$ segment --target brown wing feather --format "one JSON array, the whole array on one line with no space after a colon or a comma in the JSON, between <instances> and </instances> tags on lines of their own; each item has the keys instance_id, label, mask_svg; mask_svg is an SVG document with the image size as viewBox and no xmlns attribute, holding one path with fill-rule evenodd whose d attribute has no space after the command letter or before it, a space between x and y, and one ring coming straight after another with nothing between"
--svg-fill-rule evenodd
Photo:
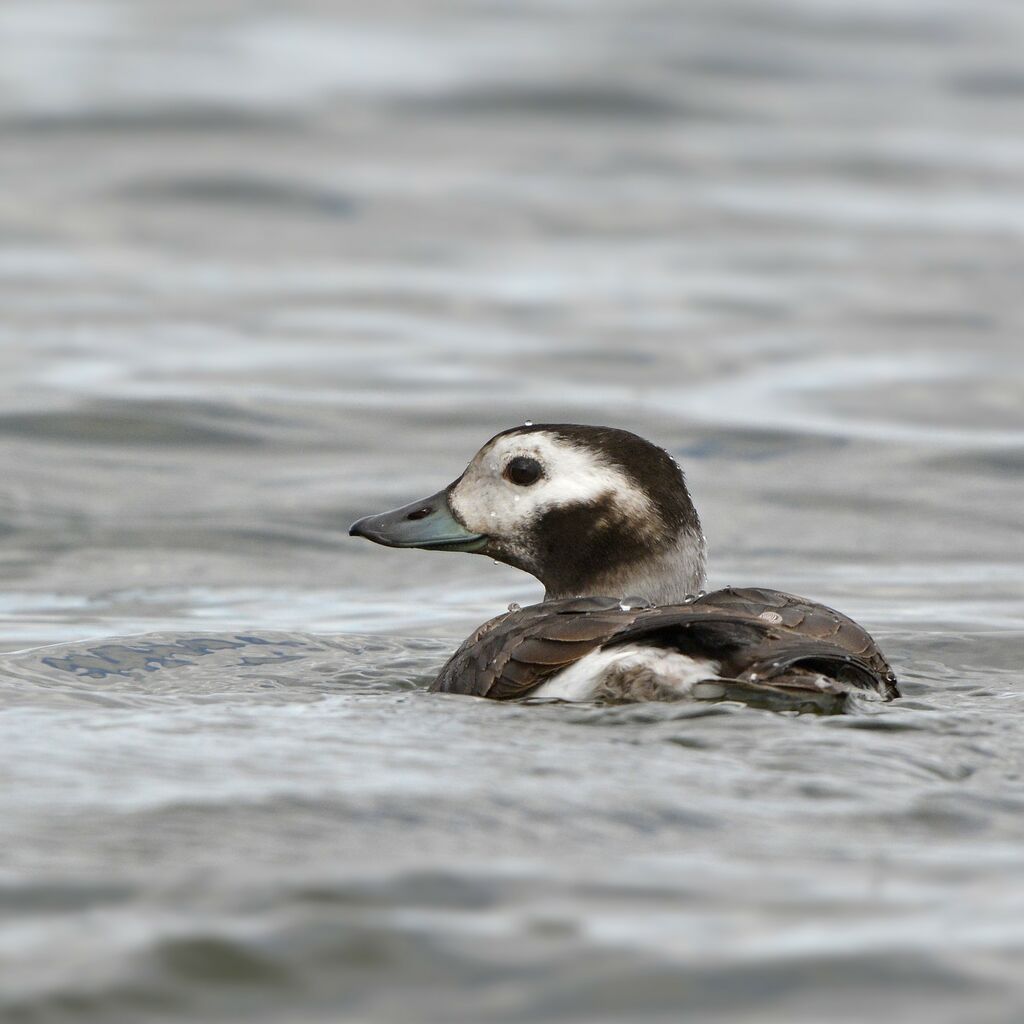
<instances>
[{"instance_id":1,"label":"brown wing feather","mask_svg":"<svg viewBox=\"0 0 1024 1024\"><path fill-rule=\"evenodd\" d=\"M602 646L642 641L712 658L721 664L721 672L744 690L762 688L773 693L869 691L890 699L899 695L893 672L870 636L852 620L830 608L793 595L759 588L726 588L683 605L626 607L610 597L549 602L520 609L489 621L466 640L440 672L431 690L502 699L521 697L564 668Z\"/></svg>"},{"instance_id":2,"label":"brown wing feather","mask_svg":"<svg viewBox=\"0 0 1024 1024\"><path fill-rule=\"evenodd\" d=\"M623 628L635 622L642 609L621 610L617 601L610 599L571 599L530 606L509 613L487 624L487 628L476 631L455 653L442 669L431 688L435 692L461 693L496 699L510 699L524 695L552 675L603 645Z\"/></svg>"},{"instance_id":3,"label":"brown wing feather","mask_svg":"<svg viewBox=\"0 0 1024 1024\"><path fill-rule=\"evenodd\" d=\"M836 656L849 655L868 670L875 678L880 693L888 699L899 696L895 675L886 659L869 633L853 620L832 608L795 595L758 588L727 588L706 596L695 603L727 610L737 604L742 605L747 614L755 614L759 621L767 621L770 612L780 616L782 621L773 625L782 640L811 643L824 653L822 644L834 647ZM779 648L785 650L788 645L784 643Z\"/></svg>"}]
</instances>

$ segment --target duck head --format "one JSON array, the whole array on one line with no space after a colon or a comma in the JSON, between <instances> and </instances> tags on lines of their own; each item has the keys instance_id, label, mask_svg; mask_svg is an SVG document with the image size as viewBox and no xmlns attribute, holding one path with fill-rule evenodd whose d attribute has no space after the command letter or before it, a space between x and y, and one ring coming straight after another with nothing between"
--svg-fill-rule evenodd
<instances>
[{"instance_id":1,"label":"duck head","mask_svg":"<svg viewBox=\"0 0 1024 1024\"><path fill-rule=\"evenodd\" d=\"M614 428L569 424L540 424L514 428L495 435L475 455L461 476L442 491L397 509L358 520L348 532L383 545L481 553L534 575L546 588L546 601L575 596L637 596L657 605L672 603L698 591L704 586L705 544L699 520L680 469L666 451L630 432Z\"/></svg>"}]
</instances>

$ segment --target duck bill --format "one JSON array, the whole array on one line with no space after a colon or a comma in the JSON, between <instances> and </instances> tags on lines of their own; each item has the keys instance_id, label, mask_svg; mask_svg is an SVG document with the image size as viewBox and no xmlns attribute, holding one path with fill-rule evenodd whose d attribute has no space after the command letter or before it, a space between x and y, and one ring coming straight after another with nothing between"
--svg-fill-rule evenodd
<instances>
[{"instance_id":1,"label":"duck bill","mask_svg":"<svg viewBox=\"0 0 1024 1024\"><path fill-rule=\"evenodd\" d=\"M456 519L450 507L447 488L431 496L390 511L362 518L352 525L349 531L349 535L363 537L375 543L390 547L461 551L478 551L487 543L486 536L471 532Z\"/></svg>"}]
</instances>

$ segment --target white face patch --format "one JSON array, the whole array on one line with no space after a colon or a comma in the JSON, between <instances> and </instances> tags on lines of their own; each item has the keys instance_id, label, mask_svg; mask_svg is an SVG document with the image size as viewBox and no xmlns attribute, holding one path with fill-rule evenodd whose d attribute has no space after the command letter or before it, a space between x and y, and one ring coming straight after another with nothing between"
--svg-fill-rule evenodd
<instances>
[{"instance_id":1,"label":"white face patch","mask_svg":"<svg viewBox=\"0 0 1024 1024\"><path fill-rule=\"evenodd\" d=\"M552 433L538 431L497 437L483 447L472 460L464 475L449 496L452 509L469 530L501 539L513 546L535 520L549 510L610 499L619 513L634 522L638 533L643 534L656 514L649 497L620 469L590 449L576 446ZM544 471L540 479L528 486L516 485L504 477L509 462L518 457L536 459Z\"/></svg>"}]
</instances>

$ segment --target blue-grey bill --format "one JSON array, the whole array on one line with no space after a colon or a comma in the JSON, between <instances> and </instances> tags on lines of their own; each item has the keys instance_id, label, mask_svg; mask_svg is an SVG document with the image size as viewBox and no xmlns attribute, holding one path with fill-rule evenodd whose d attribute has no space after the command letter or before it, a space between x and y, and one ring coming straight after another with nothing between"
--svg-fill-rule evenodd
<instances>
[{"instance_id":1,"label":"blue-grey bill","mask_svg":"<svg viewBox=\"0 0 1024 1024\"><path fill-rule=\"evenodd\" d=\"M393 547L467 551L478 551L485 545L487 538L469 530L456 519L449 507L446 488L436 494L394 510L362 518L352 525L349 531L350 536L360 536L382 545Z\"/></svg>"}]
</instances>

